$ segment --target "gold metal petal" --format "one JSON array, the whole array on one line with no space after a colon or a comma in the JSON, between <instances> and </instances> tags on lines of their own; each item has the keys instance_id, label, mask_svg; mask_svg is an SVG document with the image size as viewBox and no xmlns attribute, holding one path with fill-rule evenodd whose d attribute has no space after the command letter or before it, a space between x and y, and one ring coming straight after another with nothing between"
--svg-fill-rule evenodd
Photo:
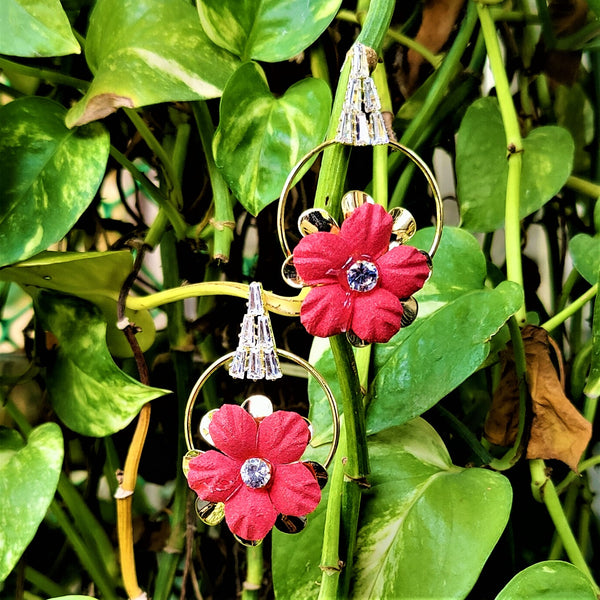
<instances>
[{"instance_id":1,"label":"gold metal petal","mask_svg":"<svg viewBox=\"0 0 600 600\"><path fill-rule=\"evenodd\" d=\"M400 300L403 308L403 312L401 320L401 327L406 327L413 323L417 316L418 312L418 304L416 299L412 296L405 300Z\"/></svg>"},{"instance_id":2,"label":"gold metal petal","mask_svg":"<svg viewBox=\"0 0 600 600\"><path fill-rule=\"evenodd\" d=\"M293 263L293 255L289 255L285 260L282 266L281 272L283 278L289 286L299 289L304 288L304 285L298 274L296 269Z\"/></svg>"},{"instance_id":3,"label":"gold metal petal","mask_svg":"<svg viewBox=\"0 0 600 600\"><path fill-rule=\"evenodd\" d=\"M254 547L258 546L263 543L261 542L264 540L246 540L240 537L235 534L233 534L236 540L241 544L248 547Z\"/></svg>"},{"instance_id":4,"label":"gold metal petal","mask_svg":"<svg viewBox=\"0 0 600 600\"><path fill-rule=\"evenodd\" d=\"M189 464L190 460L204 453L202 451L194 449L187 452L182 459L182 469L185 476L187 478L189 471Z\"/></svg>"},{"instance_id":5,"label":"gold metal petal","mask_svg":"<svg viewBox=\"0 0 600 600\"><path fill-rule=\"evenodd\" d=\"M416 222L412 214L407 209L400 207L395 207L390 210L390 214L393 219L393 223L391 241L390 247L394 247L407 242L415 233L417 229Z\"/></svg>"},{"instance_id":6,"label":"gold metal petal","mask_svg":"<svg viewBox=\"0 0 600 600\"><path fill-rule=\"evenodd\" d=\"M273 406L271 401L266 395L254 394L256 395L249 396L241 405L250 415L256 419L262 419L272 414L273 412Z\"/></svg>"},{"instance_id":7,"label":"gold metal petal","mask_svg":"<svg viewBox=\"0 0 600 600\"><path fill-rule=\"evenodd\" d=\"M210 435L209 430L209 426L211 421L215 414L219 409L212 409L205 414L202 418L199 425L199 432L201 436L206 442L212 446L214 446L214 443Z\"/></svg>"},{"instance_id":8,"label":"gold metal petal","mask_svg":"<svg viewBox=\"0 0 600 600\"><path fill-rule=\"evenodd\" d=\"M367 346L371 343L359 338L352 330L346 331L346 336L349 343L353 346L358 348L362 348Z\"/></svg>"},{"instance_id":9,"label":"gold metal petal","mask_svg":"<svg viewBox=\"0 0 600 600\"><path fill-rule=\"evenodd\" d=\"M197 498L195 505L196 512L200 520L204 523L211 526L219 524L223 519L225 515L224 509L224 505L222 502L216 503L210 502Z\"/></svg>"},{"instance_id":10,"label":"gold metal petal","mask_svg":"<svg viewBox=\"0 0 600 600\"><path fill-rule=\"evenodd\" d=\"M329 232L340 227L335 220L326 210L319 208L313 208L303 211L298 220L298 228L302 236L305 236L317 232Z\"/></svg>"},{"instance_id":11,"label":"gold metal petal","mask_svg":"<svg viewBox=\"0 0 600 600\"><path fill-rule=\"evenodd\" d=\"M288 534L294 534L298 533L304 529L308 519L304 516L292 516L279 514L275 523L275 526L278 530Z\"/></svg>"},{"instance_id":12,"label":"gold metal petal","mask_svg":"<svg viewBox=\"0 0 600 600\"><path fill-rule=\"evenodd\" d=\"M341 200L341 207L345 219L358 207L366 203L374 204L374 199L363 191L354 190L346 193Z\"/></svg>"},{"instance_id":13,"label":"gold metal petal","mask_svg":"<svg viewBox=\"0 0 600 600\"><path fill-rule=\"evenodd\" d=\"M315 461L303 461L303 465L304 464L312 471L318 483L320 488L323 489L327 483L328 479L328 475L327 471L324 466L319 463Z\"/></svg>"}]
</instances>

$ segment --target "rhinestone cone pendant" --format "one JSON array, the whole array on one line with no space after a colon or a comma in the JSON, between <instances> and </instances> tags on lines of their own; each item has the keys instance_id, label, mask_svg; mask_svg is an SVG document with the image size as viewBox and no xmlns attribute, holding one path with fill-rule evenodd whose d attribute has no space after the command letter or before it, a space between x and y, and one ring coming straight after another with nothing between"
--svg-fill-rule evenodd
<instances>
[{"instance_id":1,"label":"rhinestone cone pendant","mask_svg":"<svg viewBox=\"0 0 600 600\"><path fill-rule=\"evenodd\" d=\"M238 346L229 369L230 376L237 379L242 379L246 377L255 381L261 379L274 380L282 377L269 316L264 307L262 300L262 285L257 282L252 282L249 287L248 309L242 321Z\"/></svg>"},{"instance_id":2,"label":"rhinestone cone pendant","mask_svg":"<svg viewBox=\"0 0 600 600\"><path fill-rule=\"evenodd\" d=\"M366 49L364 45L356 43L351 51L351 68L342 111L339 121L335 140L342 144L358 146L375 145L383 145L389 143L389 138L381 112L381 104L374 81L370 76Z\"/></svg>"}]
</instances>

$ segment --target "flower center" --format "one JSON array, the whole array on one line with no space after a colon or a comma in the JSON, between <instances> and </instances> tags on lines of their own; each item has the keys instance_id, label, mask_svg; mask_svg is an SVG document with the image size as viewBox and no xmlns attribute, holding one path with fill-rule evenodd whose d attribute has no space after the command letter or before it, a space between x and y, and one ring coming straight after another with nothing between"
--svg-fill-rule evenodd
<instances>
[{"instance_id":1,"label":"flower center","mask_svg":"<svg viewBox=\"0 0 600 600\"><path fill-rule=\"evenodd\" d=\"M361 292L366 292L370 291L376 286L378 279L378 270L375 264L371 262L361 260L353 263L347 271L347 278L348 284L351 290Z\"/></svg>"},{"instance_id":2,"label":"flower center","mask_svg":"<svg viewBox=\"0 0 600 600\"><path fill-rule=\"evenodd\" d=\"M268 462L259 458L250 458L244 462L240 470L240 474L243 481L247 486L254 489L261 488L267 485L271 477L271 467Z\"/></svg>"}]
</instances>

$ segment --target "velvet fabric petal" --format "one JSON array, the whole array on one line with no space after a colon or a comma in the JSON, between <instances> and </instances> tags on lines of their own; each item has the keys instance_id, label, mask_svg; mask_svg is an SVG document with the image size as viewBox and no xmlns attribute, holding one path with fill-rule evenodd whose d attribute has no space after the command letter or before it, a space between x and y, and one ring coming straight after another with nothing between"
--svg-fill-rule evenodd
<instances>
[{"instance_id":1,"label":"velvet fabric petal","mask_svg":"<svg viewBox=\"0 0 600 600\"><path fill-rule=\"evenodd\" d=\"M199 498L212 502L224 502L243 484L240 474L241 463L217 451L211 450L190 460L189 465L189 471L187 477L189 486L196 492Z\"/></svg>"},{"instance_id":2,"label":"velvet fabric petal","mask_svg":"<svg viewBox=\"0 0 600 600\"><path fill-rule=\"evenodd\" d=\"M313 288L304 300L301 307L301 321L309 334L319 337L326 337L346 331L352 310L352 305L350 293L345 291L339 284L333 284Z\"/></svg>"},{"instance_id":3,"label":"velvet fabric petal","mask_svg":"<svg viewBox=\"0 0 600 600\"><path fill-rule=\"evenodd\" d=\"M258 456L269 460L272 464L291 463L299 460L305 450L310 438L310 432L306 421L297 413L286 411L276 411L260 422L258 432Z\"/></svg>"},{"instance_id":4,"label":"velvet fabric petal","mask_svg":"<svg viewBox=\"0 0 600 600\"><path fill-rule=\"evenodd\" d=\"M321 498L321 490L312 472L302 463L297 463L277 466L273 483L269 491L271 500L277 512L291 516L303 516L315 510Z\"/></svg>"},{"instance_id":5,"label":"velvet fabric petal","mask_svg":"<svg viewBox=\"0 0 600 600\"><path fill-rule=\"evenodd\" d=\"M266 488L251 489L243 484L225 505L225 519L231 531L238 536L246 540L261 540L267 535L274 525L278 515L278 511L274 507L269 497L269 493Z\"/></svg>"},{"instance_id":6,"label":"velvet fabric petal","mask_svg":"<svg viewBox=\"0 0 600 600\"><path fill-rule=\"evenodd\" d=\"M379 281L381 286L399 298L407 298L422 288L430 272L426 257L415 248L408 246L399 246L394 248L381 257L377 262L379 274Z\"/></svg>"},{"instance_id":7,"label":"velvet fabric petal","mask_svg":"<svg viewBox=\"0 0 600 600\"><path fill-rule=\"evenodd\" d=\"M378 288L367 294L356 293L351 328L358 337L368 342L375 343L384 343L390 340L400 328L403 309L400 300L392 293L382 288Z\"/></svg>"},{"instance_id":8,"label":"velvet fabric petal","mask_svg":"<svg viewBox=\"0 0 600 600\"><path fill-rule=\"evenodd\" d=\"M293 253L293 259L294 265L302 281L308 285L329 284L337 282L339 270L343 267L350 256L351 247L340 235L323 232L317 232L308 235L300 240Z\"/></svg>"},{"instance_id":9,"label":"velvet fabric petal","mask_svg":"<svg viewBox=\"0 0 600 600\"><path fill-rule=\"evenodd\" d=\"M356 260L364 255L374 261L388 250L393 223L392 217L381 205L366 203L359 207L342 223L340 236L352 247L350 255Z\"/></svg>"},{"instance_id":10,"label":"velvet fabric petal","mask_svg":"<svg viewBox=\"0 0 600 600\"><path fill-rule=\"evenodd\" d=\"M250 414L238 405L224 404L215 414L209 426L209 432L216 447L227 455L242 462L249 458L256 456L257 431L258 427L256 422Z\"/></svg>"}]
</instances>

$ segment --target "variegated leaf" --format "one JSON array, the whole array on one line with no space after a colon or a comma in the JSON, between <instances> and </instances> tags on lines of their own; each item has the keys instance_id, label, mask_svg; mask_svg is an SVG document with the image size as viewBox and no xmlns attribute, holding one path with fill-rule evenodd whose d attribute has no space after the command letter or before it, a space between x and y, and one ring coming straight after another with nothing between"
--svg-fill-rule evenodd
<instances>
[{"instance_id":1,"label":"variegated leaf","mask_svg":"<svg viewBox=\"0 0 600 600\"><path fill-rule=\"evenodd\" d=\"M279 196L288 173L304 154L322 141L327 129L331 104L331 94L328 86L321 80L307 78L295 84L287 90L283 96L276 98L271 94L263 72L258 64L250 62L241 66L231 78L223 93L220 110L220 123L214 139L215 159L232 191L245 208L254 215Z\"/></svg>"},{"instance_id":2,"label":"variegated leaf","mask_svg":"<svg viewBox=\"0 0 600 600\"><path fill-rule=\"evenodd\" d=\"M26 97L12 102L0 108L0 161L3 171L0 183L0 266L23 260L47 248L64 237L91 202L103 178L109 153L109 134L101 124L91 124L71 131L64 126L65 109L53 101L38 97Z\"/></svg>"},{"instance_id":3,"label":"variegated leaf","mask_svg":"<svg viewBox=\"0 0 600 600\"><path fill-rule=\"evenodd\" d=\"M227 80L239 63L236 57L213 44L202 29L197 13L190 3L182 0L98 0L91 16L86 45L86 58L95 78L84 96L69 112L66 123L70 127L102 118L122 107L138 107L162 102L196 100L219 97Z\"/></svg>"}]
</instances>

